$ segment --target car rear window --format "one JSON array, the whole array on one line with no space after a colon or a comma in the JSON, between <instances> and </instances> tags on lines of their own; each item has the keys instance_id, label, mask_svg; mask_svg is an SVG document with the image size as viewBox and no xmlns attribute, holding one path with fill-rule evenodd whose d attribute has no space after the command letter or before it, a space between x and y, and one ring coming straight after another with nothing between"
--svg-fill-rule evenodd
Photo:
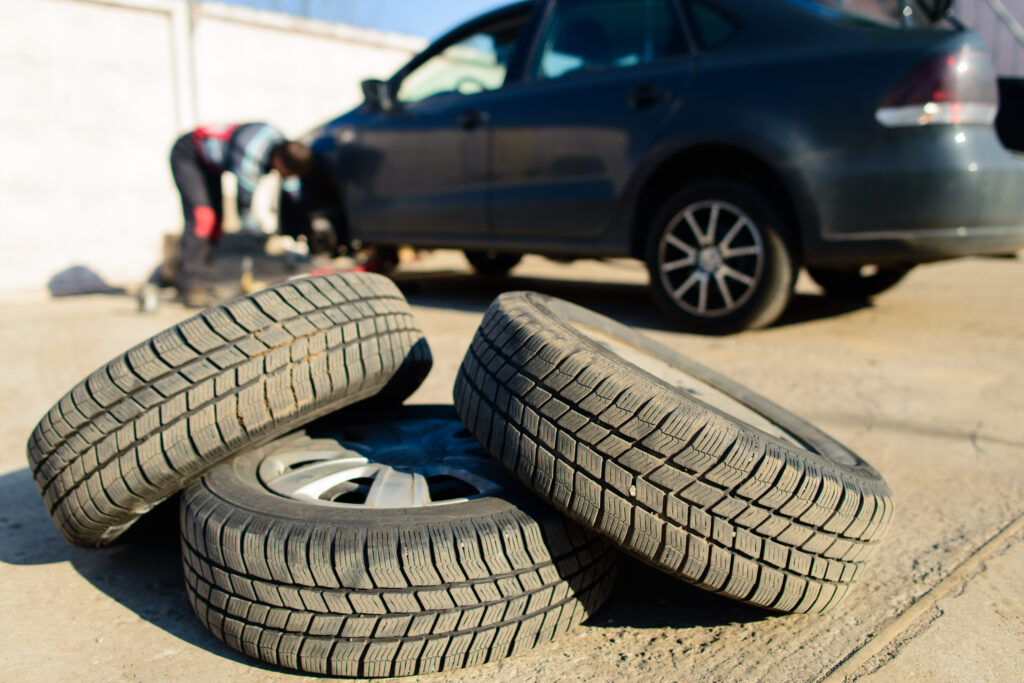
<instances>
[{"instance_id":1,"label":"car rear window","mask_svg":"<svg viewBox=\"0 0 1024 683\"><path fill-rule=\"evenodd\" d=\"M939 0L786 0L791 4L804 6L817 11L865 20L878 25L896 28L929 28L943 30L955 30L956 26L949 20L938 15Z\"/></svg>"}]
</instances>

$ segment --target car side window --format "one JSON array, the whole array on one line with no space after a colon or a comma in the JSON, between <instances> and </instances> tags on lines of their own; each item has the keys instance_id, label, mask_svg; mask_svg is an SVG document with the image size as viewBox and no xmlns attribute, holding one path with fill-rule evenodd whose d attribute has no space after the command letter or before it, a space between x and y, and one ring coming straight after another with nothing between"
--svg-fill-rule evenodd
<instances>
[{"instance_id":1,"label":"car side window","mask_svg":"<svg viewBox=\"0 0 1024 683\"><path fill-rule=\"evenodd\" d=\"M561 0L556 5L543 41L540 56L533 74L538 79L557 79L579 72L630 67L685 53L686 43L672 0Z\"/></svg>"},{"instance_id":2,"label":"car side window","mask_svg":"<svg viewBox=\"0 0 1024 683\"><path fill-rule=\"evenodd\" d=\"M705 49L714 49L728 42L738 30L739 25L729 14L709 3L693 0L689 5L700 46Z\"/></svg>"},{"instance_id":3,"label":"car side window","mask_svg":"<svg viewBox=\"0 0 1024 683\"><path fill-rule=\"evenodd\" d=\"M527 21L527 17L518 17L501 23L491 28L479 31L445 48L421 64L403 78L397 93L398 102L413 103L440 95L457 93L467 95L501 88L504 83L508 66L520 34Z\"/></svg>"}]
</instances>

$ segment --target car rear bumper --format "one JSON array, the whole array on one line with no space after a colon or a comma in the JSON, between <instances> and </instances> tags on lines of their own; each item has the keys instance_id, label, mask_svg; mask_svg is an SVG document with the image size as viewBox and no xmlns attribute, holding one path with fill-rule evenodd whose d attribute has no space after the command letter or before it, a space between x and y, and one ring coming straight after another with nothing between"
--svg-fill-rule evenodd
<instances>
[{"instance_id":1,"label":"car rear bumper","mask_svg":"<svg viewBox=\"0 0 1024 683\"><path fill-rule=\"evenodd\" d=\"M1024 161L1003 148L991 127L965 127L938 126L912 130L906 129L883 136L879 143L839 154L821 155L805 164L820 229L805 237L805 261L810 265L833 265L915 263L972 255L1011 253L1024 248Z\"/></svg>"}]
</instances>

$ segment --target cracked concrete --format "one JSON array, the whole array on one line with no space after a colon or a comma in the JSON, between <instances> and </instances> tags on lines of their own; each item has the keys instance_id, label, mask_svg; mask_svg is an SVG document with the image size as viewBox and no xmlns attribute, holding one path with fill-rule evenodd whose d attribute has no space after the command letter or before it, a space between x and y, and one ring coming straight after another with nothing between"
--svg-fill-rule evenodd
<instances>
[{"instance_id":1,"label":"cracked concrete","mask_svg":"<svg viewBox=\"0 0 1024 683\"><path fill-rule=\"evenodd\" d=\"M435 354L435 368L412 402L449 402L454 373L488 302L503 288L535 289L576 301L634 326L752 387L816 424L868 459L888 479L898 501L894 523L870 564L841 606L821 616L778 616L705 593L629 561L609 603L588 623L555 642L514 658L425 681L564 680L821 680L863 652L879 651L850 675L888 680L1012 680L1024 669L1024 606L1021 593L1024 544L1017 534L984 560L951 594L928 601L996 535L1024 513L1024 335L1024 260L970 259L921 267L873 305L858 307L829 302L804 278L783 321L771 329L721 338L682 334L667 328L647 297L645 271L633 261L558 263L528 257L507 282L474 278L459 255L442 252L412 264L401 280ZM128 297L89 297L0 303L0 361L4 370L0 430L0 624L6 636L0 662L3 680L298 680L306 677L269 668L225 647L202 628L185 599L175 536L175 509L162 505L117 547L90 551L68 547L53 528L25 466L24 443L35 422L63 392L102 362L189 314L170 304L153 316L139 316Z\"/></svg>"}]
</instances>

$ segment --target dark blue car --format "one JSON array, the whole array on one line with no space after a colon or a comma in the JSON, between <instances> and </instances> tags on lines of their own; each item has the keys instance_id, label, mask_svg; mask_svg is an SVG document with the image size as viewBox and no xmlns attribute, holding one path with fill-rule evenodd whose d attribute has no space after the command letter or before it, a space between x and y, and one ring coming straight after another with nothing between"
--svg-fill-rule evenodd
<instances>
[{"instance_id":1,"label":"dark blue car","mask_svg":"<svg viewBox=\"0 0 1024 683\"><path fill-rule=\"evenodd\" d=\"M802 0L538 0L512 5L465 24L440 39L386 82L365 82L366 103L310 134L321 174L306 181L307 208L328 217L344 243L463 248L478 271L492 275L509 270L524 252L561 257L631 256L646 260L658 304L686 330L724 332L771 324L787 306L801 265L833 296L868 297L896 283L914 264L964 255L1011 252L1024 247L1024 162L1003 148L993 126L998 104L996 80L983 40L950 18L923 17L922 4ZM904 14L887 15L885 4L906 8Z\"/></svg>"}]
</instances>

